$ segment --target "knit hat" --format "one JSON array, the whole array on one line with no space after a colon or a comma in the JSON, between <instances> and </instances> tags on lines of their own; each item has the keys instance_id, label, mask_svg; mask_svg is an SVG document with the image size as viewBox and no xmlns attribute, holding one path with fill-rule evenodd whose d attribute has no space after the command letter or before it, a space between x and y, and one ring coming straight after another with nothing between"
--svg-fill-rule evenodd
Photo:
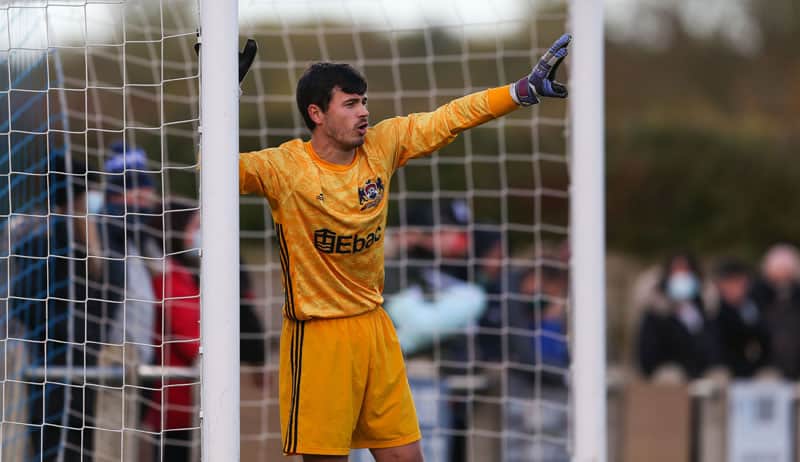
<instances>
[{"instance_id":1,"label":"knit hat","mask_svg":"<svg viewBox=\"0 0 800 462\"><path fill-rule=\"evenodd\" d=\"M106 194L124 194L126 189L148 188L153 187L153 181L149 173L146 172L147 168L147 156L144 150L131 146L126 146L122 141L118 141L111 144L110 148L112 155L105 163L104 168L106 174Z\"/></svg>"}]
</instances>

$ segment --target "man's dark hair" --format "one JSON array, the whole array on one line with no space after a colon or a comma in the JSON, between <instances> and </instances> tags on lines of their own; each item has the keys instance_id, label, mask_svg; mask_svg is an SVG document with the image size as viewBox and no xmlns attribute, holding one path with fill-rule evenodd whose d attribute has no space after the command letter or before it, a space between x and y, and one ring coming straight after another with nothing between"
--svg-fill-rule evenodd
<instances>
[{"instance_id":1,"label":"man's dark hair","mask_svg":"<svg viewBox=\"0 0 800 462\"><path fill-rule=\"evenodd\" d=\"M726 279L734 277L748 276L749 277L751 273L750 267L743 261L733 258L727 258L718 263L715 269L715 274L718 279Z\"/></svg>"},{"instance_id":2,"label":"man's dark hair","mask_svg":"<svg viewBox=\"0 0 800 462\"><path fill-rule=\"evenodd\" d=\"M50 158L49 185L48 183L51 210L57 207L65 207L69 206L69 198L71 192L73 201L77 203L84 200L81 196L85 195L87 191L86 177L87 171L86 165L80 160L70 156L68 160L65 154L58 154ZM74 213L71 209L65 213Z\"/></svg>"},{"instance_id":3,"label":"man's dark hair","mask_svg":"<svg viewBox=\"0 0 800 462\"><path fill-rule=\"evenodd\" d=\"M196 269L197 262L191 258L195 253L189 253L185 242L187 227L198 211L198 203L192 199L179 197L174 197L166 201L163 216L152 216L149 224L156 234L160 234L158 241L164 244L163 252L165 256L169 255L189 269Z\"/></svg>"},{"instance_id":4,"label":"man's dark hair","mask_svg":"<svg viewBox=\"0 0 800 462\"><path fill-rule=\"evenodd\" d=\"M347 64L321 62L313 64L304 72L297 85L296 98L298 108L308 128L313 131L316 125L308 114L308 107L312 104L319 106L323 112L327 111L332 96L332 92L335 87L339 87L345 93L362 95L366 93L367 83L363 76L355 69Z\"/></svg>"}]
</instances>

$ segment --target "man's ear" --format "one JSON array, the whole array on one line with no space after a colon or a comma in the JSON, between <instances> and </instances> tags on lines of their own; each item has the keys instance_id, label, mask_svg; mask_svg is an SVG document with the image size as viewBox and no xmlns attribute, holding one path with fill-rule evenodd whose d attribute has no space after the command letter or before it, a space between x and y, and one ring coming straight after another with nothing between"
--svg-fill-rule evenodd
<instances>
[{"instance_id":1,"label":"man's ear","mask_svg":"<svg viewBox=\"0 0 800 462\"><path fill-rule=\"evenodd\" d=\"M315 104L310 104L307 109L310 119L317 125L321 125L324 120L324 113L320 107Z\"/></svg>"}]
</instances>

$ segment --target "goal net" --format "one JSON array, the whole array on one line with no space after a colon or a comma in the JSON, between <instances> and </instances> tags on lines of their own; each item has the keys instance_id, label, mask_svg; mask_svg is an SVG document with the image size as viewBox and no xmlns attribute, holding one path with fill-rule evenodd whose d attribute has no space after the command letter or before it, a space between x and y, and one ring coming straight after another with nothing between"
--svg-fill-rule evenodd
<instances>
[{"instance_id":1,"label":"goal net","mask_svg":"<svg viewBox=\"0 0 800 462\"><path fill-rule=\"evenodd\" d=\"M199 384L195 365L199 341L198 248L193 238L198 208L197 149L199 138L198 65L192 48L199 27L196 1L84 1L23 1L0 3L0 220L0 255L2 386L1 459L27 461L62 461L179 460L178 454L197 454L199 432L194 397Z\"/></svg>"},{"instance_id":2,"label":"goal net","mask_svg":"<svg viewBox=\"0 0 800 462\"><path fill-rule=\"evenodd\" d=\"M431 157L414 160L397 173L391 184L386 251L386 308L396 324L408 364L408 373L420 420L426 460L566 461L570 453L568 288L569 182L566 139L567 105L562 101L548 101L469 131ZM371 124L398 115L429 110L470 92L506 84L526 74L553 41L567 30L568 10L566 1L460 1L456 2L312 1L240 1L240 37L255 37L261 49L253 69L243 83L240 104L240 150L247 151L277 145L292 138L309 136L295 104L295 84L308 64L319 61L348 62L367 77ZM256 197L241 197L242 256L261 295L256 300L266 323L268 372L275 376L281 303L280 265L267 202ZM274 388L252 389L243 381L242 454L276 454L280 445L276 395ZM372 460L366 453L355 453L352 460Z\"/></svg>"},{"instance_id":3,"label":"goal net","mask_svg":"<svg viewBox=\"0 0 800 462\"><path fill-rule=\"evenodd\" d=\"M0 255L2 387L2 456L9 460L67 460L82 454L97 460L199 460L199 377L197 366L199 300L197 219L200 194L198 166L200 73L194 47L200 27L197 0L0 1ZM386 233L386 303L405 352L427 460L569 461L572 444L569 301L570 166L567 142L567 103L552 99L466 132L433 156L412 161L395 175L390 193L389 228ZM260 52L242 87L240 102L240 149L247 152L309 135L293 101L296 82L308 64L324 60L350 63L367 76L371 124L389 117L430 110L467 93L506 84L525 75L547 47L568 28L568 0L449 1L445 2L363 0L239 1L240 39L256 38ZM282 296L280 260L267 201L254 197L241 197L241 459L278 459L281 448L277 394L278 345ZM352 460L372 460L365 452L353 452ZM570 78L568 62L559 78Z\"/></svg>"}]
</instances>

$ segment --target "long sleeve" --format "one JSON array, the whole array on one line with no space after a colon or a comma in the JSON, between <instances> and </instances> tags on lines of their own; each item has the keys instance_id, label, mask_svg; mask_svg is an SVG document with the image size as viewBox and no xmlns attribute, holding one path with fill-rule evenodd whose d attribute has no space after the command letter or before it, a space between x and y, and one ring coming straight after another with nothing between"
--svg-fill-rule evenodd
<instances>
[{"instance_id":1,"label":"long sleeve","mask_svg":"<svg viewBox=\"0 0 800 462\"><path fill-rule=\"evenodd\" d=\"M198 298L187 298L189 299L175 300L167 303L169 312L172 331L175 338L180 340L172 344L173 351L180 355L184 360L187 365L193 364L198 356L199 351L200 325L200 303ZM183 339L199 339L192 341L183 341Z\"/></svg>"},{"instance_id":2,"label":"long sleeve","mask_svg":"<svg viewBox=\"0 0 800 462\"><path fill-rule=\"evenodd\" d=\"M663 348L660 339L660 330L657 326L658 320L651 313L646 313L641 322L637 342L637 357L639 366L644 375L648 377L661 365L665 362L662 353Z\"/></svg>"},{"instance_id":3,"label":"long sleeve","mask_svg":"<svg viewBox=\"0 0 800 462\"><path fill-rule=\"evenodd\" d=\"M475 324L487 305L487 296L479 286L469 283L459 283L444 289L434 301L426 301L420 288L413 286L397 294L387 301L385 308L397 327L397 332L401 347L406 354L412 354L431 346L437 337L446 337L455 331Z\"/></svg>"},{"instance_id":4,"label":"long sleeve","mask_svg":"<svg viewBox=\"0 0 800 462\"><path fill-rule=\"evenodd\" d=\"M463 131L487 122L510 112L518 107L511 98L508 85L475 93L456 99L440 107L432 112L411 114L404 117L396 117L380 123L374 127L377 134L387 140L394 140L396 144L393 150L393 169L403 166L411 159L429 154L449 144Z\"/></svg>"},{"instance_id":5,"label":"long sleeve","mask_svg":"<svg viewBox=\"0 0 800 462\"><path fill-rule=\"evenodd\" d=\"M124 327L126 340L135 342L140 362L146 364L152 364L153 350L149 345L153 344L154 323L155 319L153 302L155 298L150 275L142 260L132 259L127 267L127 293L124 307L125 313L125 320ZM123 324L121 318L117 325ZM118 315L122 317L122 309Z\"/></svg>"},{"instance_id":6,"label":"long sleeve","mask_svg":"<svg viewBox=\"0 0 800 462\"><path fill-rule=\"evenodd\" d=\"M263 150L239 154L239 188L240 194L256 194L266 197L273 209L277 209L282 200L291 189L286 176L280 174L278 164L287 160L285 155L280 148L269 148Z\"/></svg>"},{"instance_id":7,"label":"long sleeve","mask_svg":"<svg viewBox=\"0 0 800 462\"><path fill-rule=\"evenodd\" d=\"M167 350L169 365L183 365L187 366L193 364L198 355L199 349L200 325L200 310L199 289L191 276L186 269L174 263L170 263L165 274L157 276L153 279L153 286L156 297L163 302L163 324L157 327L163 332L163 345ZM177 359L178 363L173 361Z\"/></svg>"}]
</instances>

